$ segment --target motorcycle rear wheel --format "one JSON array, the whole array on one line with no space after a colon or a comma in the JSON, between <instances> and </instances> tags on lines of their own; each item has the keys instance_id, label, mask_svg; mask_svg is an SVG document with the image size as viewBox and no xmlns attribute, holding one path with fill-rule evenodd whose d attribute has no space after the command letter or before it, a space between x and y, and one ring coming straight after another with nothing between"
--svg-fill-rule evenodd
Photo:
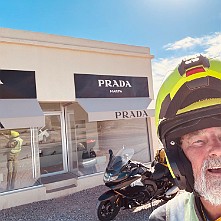
<instances>
[{"instance_id":1,"label":"motorcycle rear wheel","mask_svg":"<svg viewBox=\"0 0 221 221\"><path fill-rule=\"evenodd\" d=\"M98 201L97 206L97 215L100 221L109 221L115 218L119 212L120 210L120 198L118 198L113 202L109 201L111 200L102 201Z\"/></svg>"}]
</instances>

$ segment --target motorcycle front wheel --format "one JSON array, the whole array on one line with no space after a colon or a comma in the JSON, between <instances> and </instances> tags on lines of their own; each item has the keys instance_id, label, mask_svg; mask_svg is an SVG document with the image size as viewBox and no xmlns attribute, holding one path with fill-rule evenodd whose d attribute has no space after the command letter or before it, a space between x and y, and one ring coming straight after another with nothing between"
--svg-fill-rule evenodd
<instances>
[{"instance_id":1,"label":"motorcycle front wheel","mask_svg":"<svg viewBox=\"0 0 221 221\"><path fill-rule=\"evenodd\" d=\"M100 201L98 201L97 206L97 215L100 221L109 221L115 218L119 212L120 210L120 197L118 197L114 202L110 200Z\"/></svg>"}]
</instances>

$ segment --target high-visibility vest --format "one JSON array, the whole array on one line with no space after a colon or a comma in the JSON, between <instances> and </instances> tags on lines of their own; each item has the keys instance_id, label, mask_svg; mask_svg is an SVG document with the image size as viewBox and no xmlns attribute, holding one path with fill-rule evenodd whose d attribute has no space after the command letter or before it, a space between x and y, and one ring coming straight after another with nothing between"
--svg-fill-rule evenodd
<instances>
[{"instance_id":1,"label":"high-visibility vest","mask_svg":"<svg viewBox=\"0 0 221 221\"><path fill-rule=\"evenodd\" d=\"M169 221L199 221L199 218L196 213L194 206L194 195L193 193L185 192L177 196L171 200L167 202L166 207L166 220Z\"/></svg>"},{"instance_id":2,"label":"high-visibility vest","mask_svg":"<svg viewBox=\"0 0 221 221\"><path fill-rule=\"evenodd\" d=\"M23 141L20 137L15 137L17 138L13 138L11 141L11 142L15 141L17 143L16 146L11 149L11 153L16 154L14 153L19 153L21 150L22 145Z\"/></svg>"}]
</instances>

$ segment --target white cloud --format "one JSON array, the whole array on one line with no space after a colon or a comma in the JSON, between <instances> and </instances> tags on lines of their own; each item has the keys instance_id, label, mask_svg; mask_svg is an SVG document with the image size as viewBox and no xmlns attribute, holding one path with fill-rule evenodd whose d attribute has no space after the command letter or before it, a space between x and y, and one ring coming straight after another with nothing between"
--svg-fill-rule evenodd
<instances>
[{"instance_id":1,"label":"white cloud","mask_svg":"<svg viewBox=\"0 0 221 221\"><path fill-rule=\"evenodd\" d=\"M157 94L157 93L165 77L174 70L177 65L179 64L182 59L183 58L172 58L172 57L170 58L160 59L156 61L153 61L152 65L153 79L153 83L154 91L155 99Z\"/></svg>"},{"instance_id":2,"label":"white cloud","mask_svg":"<svg viewBox=\"0 0 221 221\"><path fill-rule=\"evenodd\" d=\"M165 50L169 51L183 49L187 49L195 47L200 46L207 48L219 46L220 48L221 38L221 34L220 32L216 32L215 34L203 36L199 38L186 37L186 38L180 40L173 43L169 43L163 47Z\"/></svg>"},{"instance_id":3,"label":"white cloud","mask_svg":"<svg viewBox=\"0 0 221 221\"><path fill-rule=\"evenodd\" d=\"M197 38L187 37L185 38L180 40L173 43L170 43L164 46L165 49L168 50L173 50L184 49L192 47L198 45L202 44L202 43L204 39L202 38Z\"/></svg>"},{"instance_id":4,"label":"white cloud","mask_svg":"<svg viewBox=\"0 0 221 221\"><path fill-rule=\"evenodd\" d=\"M210 58L214 58L219 59L221 60L221 33L219 32L218 32L213 34L201 37L202 38L195 38L187 37L173 43L167 44L167 45L163 47L167 49L165 50L176 50L176 52L181 49L185 49L188 47L198 46L202 46L201 49L196 52L196 50L192 51L190 50L186 51L187 54L182 55L184 56L179 56L175 57L171 55L166 58L161 58L154 60L152 64L153 79L154 93L156 99L157 95L157 94L160 87L163 81L163 80L167 74L171 73L182 60L183 59L194 55L199 53Z\"/></svg>"},{"instance_id":5,"label":"white cloud","mask_svg":"<svg viewBox=\"0 0 221 221\"><path fill-rule=\"evenodd\" d=\"M153 61L152 65L153 79L154 97L156 98L157 93L163 81L163 80L167 74L171 73L179 63L182 59L178 58L174 58L170 57L172 58L167 58L161 59L154 61Z\"/></svg>"},{"instance_id":6,"label":"white cloud","mask_svg":"<svg viewBox=\"0 0 221 221\"><path fill-rule=\"evenodd\" d=\"M208 57L220 59L221 61L221 33L215 33L214 35L207 39L206 46L207 44L207 49L205 49L205 53Z\"/></svg>"}]
</instances>

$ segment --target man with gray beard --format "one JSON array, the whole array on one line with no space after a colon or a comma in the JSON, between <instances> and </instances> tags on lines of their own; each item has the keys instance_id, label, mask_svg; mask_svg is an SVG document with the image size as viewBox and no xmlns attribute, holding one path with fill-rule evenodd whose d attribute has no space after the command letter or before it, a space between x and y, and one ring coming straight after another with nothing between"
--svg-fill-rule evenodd
<instances>
[{"instance_id":1,"label":"man with gray beard","mask_svg":"<svg viewBox=\"0 0 221 221\"><path fill-rule=\"evenodd\" d=\"M221 170L221 157L220 157L216 159L210 158L204 161L203 166L201 171L201 175L198 176L194 173L195 181L194 187L196 192L206 200L210 202L211 204L216 205L221 205L220 189L221 187L221 178L216 176L220 176ZM211 176L210 173L214 173ZM211 168L216 168L214 169L209 169Z\"/></svg>"},{"instance_id":2,"label":"man with gray beard","mask_svg":"<svg viewBox=\"0 0 221 221\"><path fill-rule=\"evenodd\" d=\"M165 149L167 157L167 162L175 182L182 191L175 198L153 211L149 218L150 221L161 221L165 220L172 221L221 221L221 138L221 61L207 58L201 55L186 59L166 78L158 94L155 110L156 112L155 119L156 117L157 134Z\"/></svg>"}]
</instances>

